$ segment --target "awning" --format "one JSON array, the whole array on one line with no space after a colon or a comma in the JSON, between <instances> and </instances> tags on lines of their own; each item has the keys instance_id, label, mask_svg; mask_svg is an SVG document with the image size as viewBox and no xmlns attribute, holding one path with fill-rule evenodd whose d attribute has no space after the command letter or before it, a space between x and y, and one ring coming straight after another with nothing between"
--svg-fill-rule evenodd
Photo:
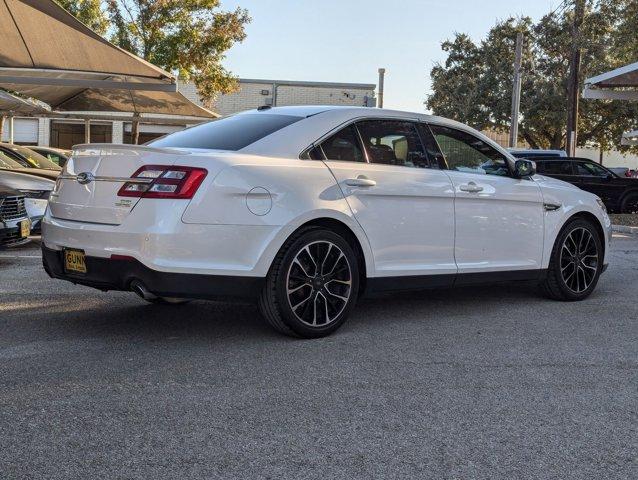
<instances>
[{"instance_id":1,"label":"awning","mask_svg":"<svg viewBox=\"0 0 638 480\"><path fill-rule=\"evenodd\" d=\"M7 92L0 90L0 115L6 116L13 115L21 116L25 115L27 116L48 114L51 111L45 105L31 100L18 97Z\"/></svg>"},{"instance_id":2,"label":"awning","mask_svg":"<svg viewBox=\"0 0 638 480\"><path fill-rule=\"evenodd\" d=\"M1 0L0 5L0 87L48 103L54 110L67 111L88 110L93 111L124 112L183 115L211 118L217 116L206 109L196 105L178 92L176 78L171 74L110 43L91 30L51 0Z\"/></svg>"},{"instance_id":3,"label":"awning","mask_svg":"<svg viewBox=\"0 0 638 480\"><path fill-rule=\"evenodd\" d=\"M619 68L585 80L585 87L583 93L583 97L589 99L631 100L638 100L638 62Z\"/></svg>"}]
</instances>

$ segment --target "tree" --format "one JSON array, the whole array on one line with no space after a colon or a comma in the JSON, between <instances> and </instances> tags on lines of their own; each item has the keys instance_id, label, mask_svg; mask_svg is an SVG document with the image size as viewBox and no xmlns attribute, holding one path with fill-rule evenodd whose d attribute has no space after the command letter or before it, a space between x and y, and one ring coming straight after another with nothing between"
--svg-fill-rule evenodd
<instances>
[{"instance_id":1,"label":"tree","mask_svg":"<svg viewBox=\"0 0 638 480\"><path fill-rule=\"evenodd\" d=\"M103 35L107 33L110 23L108 18L102 8L102 4L101 0L56 0L57 3L98 34Z\"/></svg>"},{"instance_id":2,"label":"tree","mask_svg":"<svg viewBox=\"0 0 638 480\"><path fill-rule=\"evenodd\" d=\"M220 10L220 0L55 0L63 7L88 26L120 47L168 71L177 73L181 79L194 82L203 101L209 103L218 93L229 93L237 88L237 79L221 65L226 51L245 38L245 25L251 20L246 10L239 8L233 11Z\"/></svg>"},{"instance_id":3,"label":"tree","mask_svg":"<svg viewBox=\"0 0 638 480\"><path fill-rule=\"evenodd\" d=\"M529 17L507 19L496 24L481 42L475 43L466 35L457 33L453 39L442 43L442 48L449 54L444 64L436 64L431 71L433 93L427 98L426 105L436 114L453 118L483 130L506 131L510 125L511 94L513 85L512 63L517 32L522 32L525 37L523 56L523 78L519 135L534 148L564 148L568 100L567 94L568 62L571 49L571 9L548 14L535 24ZM581 80L636 60L628 58L636 52L636 45L627 47L625 42L628 35L636 43L636 37L627 33L637 31L637 15L630 19L626 13L630 5L637 9L635 0L601 0L588 3L587 14L581 32L582 63ZM622 132L631 129L638 123L638 104L587 100L581 102L579 126L579 145L600 145L603 150L619 145Z\"/></svg>"},{"instance_id":4,"label":"tree","mask_svg":"<svg viewBox=\"0 0 638 480\"><path fill-rule=\"evenodd\" d=\"M247 11L239 8L231 12L219 10L220 0L107 0L106 9L112 24L112 40L121 47L166 70L177 72L182 79L193 80L203 101L210 101L219 93L227 93L235 90L237 85L236 78L221 65L226 51L232 47L234 43L243 41L245 37L244 25L251 20Z\"/></svg>"}]
</instances>

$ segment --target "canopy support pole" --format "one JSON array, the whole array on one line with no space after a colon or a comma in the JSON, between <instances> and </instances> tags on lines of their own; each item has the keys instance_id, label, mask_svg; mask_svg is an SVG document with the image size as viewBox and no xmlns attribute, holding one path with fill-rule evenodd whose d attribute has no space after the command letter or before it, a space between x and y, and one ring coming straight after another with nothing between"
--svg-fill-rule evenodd
<instances>
[{"instance_id":1,"label":"canopy support pole","mask_svg":"<svg viewBox=\"0 0 638 480\"><path fill-rule=\"evenodd\" d=\"M91 143L91 134L90 119L86 119L85 122L85 143L87 144Z\"/></svg>"},{"instance_id":2,"label":"canopy support pole","mask_svg":"<svg viewBox=\"0 0 638 480\"><path fill-rule=\"evenodd\" d=\"M10 117L9 115L9 142L10 144L14 144L14 118L12 114Z\"/></svg>"},{"instance_id":3,"label":"canopy support pole","mask_svg":"<svg viewBox=\"0 0 638 480\"><path fill-rule=\"evenodd\" d=\"M1 115L0 118L0 141L1 143L4 131L4 126L6 117L3 115Z\"/></svg>"},{"instance_id":4,"label":"canopy support pole","mask_svg":"<svg viewBox=\"0 0 638 480\"><path fill-rule=\"evenodd\" d=\"M131 131L132 143L134 145L138 145L139 143L139 115L134 115L132 125Z\"/></svg>"}]
</instances>

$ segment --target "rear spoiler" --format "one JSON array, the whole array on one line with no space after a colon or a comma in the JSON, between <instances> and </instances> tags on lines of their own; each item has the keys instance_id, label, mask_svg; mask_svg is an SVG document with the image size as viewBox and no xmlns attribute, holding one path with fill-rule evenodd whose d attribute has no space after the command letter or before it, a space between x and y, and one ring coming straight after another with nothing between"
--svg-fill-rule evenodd
<instances>
[{"instance_id":1,"label":"rear spoiler","mask_svg":"<svg viewBox=\"0 0 638 480\"><path fill-rule=\"evenodd\" d=\"M72 146L72 156L98 156L117 155L142 153L173 154L190 155L191 151L172 148L168 149L139 145L122 144L100 143L93 143L89 144L80 144Z\"/></svg>"}]
</instances>

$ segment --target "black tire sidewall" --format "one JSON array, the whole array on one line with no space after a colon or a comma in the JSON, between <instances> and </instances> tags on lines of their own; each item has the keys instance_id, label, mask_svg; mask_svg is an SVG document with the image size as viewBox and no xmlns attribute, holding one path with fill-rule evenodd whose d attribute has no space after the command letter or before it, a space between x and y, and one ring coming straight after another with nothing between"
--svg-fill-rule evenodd
<instances>
[{"instance_id":1,"label":"black tire sidewall","mask_svg":"<svg viewBox=\"0 0 638 480\"><path fill-rule=\"evenodd\" d=\"M596 287L599 279L602 272L604 259L603 243L603 239L600 238L600 234L592 223L584 219L575 219L566 224L558 235L552 254L551 265L558 281L558 285L566 300L577 301L588 297ZM563 244L568 235L576 228L584 228L590 232L596 244L599 258L597 272L590 286L584 291L580 293L573 292L566 284L562 277L560 263L560 256Z\"/></svg>"},{"instance_id":2,"label":"black tire sidewall","mask_svg":"<svg viewBox=\"0 0 638 480\"><path fill-rule=\"evenodd\" d=\"M628 213L633 213L627 211L629 207L629 203L633 200L638 202L638 192L629 192L625 197L622 202L621 208L621 212L619 212L623 214Z\"/></svg>"},{"instance_id":3,"label":"black tire sidewall","mask_svg":"<svg viewBox=\"0 0 638 480\"><path fill-rule=\"evenodd\" d=\"M305 338L314 338L326 336L338 329L346 320L354 307L358 296L359 280L358 258L346 240L331 230L317 229L303 234L290 245L284 255L275 283L275 290L281 317L284 323L298 335ZM287 294L287 272L295 257L304 246L316 241L330 241L339 247L346 257L350 265L352 278L351 293L347 305L336 320L325 326L312 327L300 321L293 312L289 304Z\"/></svg>"}]
</instances>

